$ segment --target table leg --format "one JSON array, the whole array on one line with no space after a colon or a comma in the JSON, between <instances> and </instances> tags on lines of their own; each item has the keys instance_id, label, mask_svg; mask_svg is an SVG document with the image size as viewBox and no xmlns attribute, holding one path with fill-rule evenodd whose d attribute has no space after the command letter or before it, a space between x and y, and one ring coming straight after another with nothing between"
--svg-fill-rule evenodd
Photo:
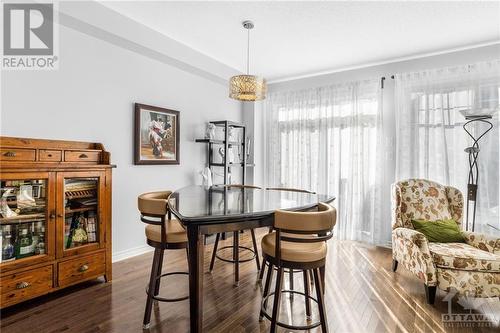
<instances>
[{"instance_id":1,"label":"table leg","mask_svg":"<svg viewBox=\"0 0 500 333\"><path fill-rule=\"evenodd\" d=\"M194 225L192 226L188 225L187 229L189 249L188 251L189 257L189 290L190 312L190 332L195 333L202 332L203 324L203 280L204 242L198 226Z\"/></svg>"},{"instance_id":2,"label":"table leg","mask_svg":"<svg viewBox=\"0 0 500 333\"><path fill-rule=\"evenodd\" d=\"M233 250L234 270L234 284L235 286L239 286L239 231L234 231L233 234Z\"/></svg>"},{"instance_id":3,"label":"table leg","mask_svg":"<svg viewBox=\"0 0 500 333\"><path fill-rule=\"evenodd\" d=\"M322 289L324 295L326 289L325 280L325 266L323 266L319 268L321 281L322 283Z\"/></svg>"}]
</instances>

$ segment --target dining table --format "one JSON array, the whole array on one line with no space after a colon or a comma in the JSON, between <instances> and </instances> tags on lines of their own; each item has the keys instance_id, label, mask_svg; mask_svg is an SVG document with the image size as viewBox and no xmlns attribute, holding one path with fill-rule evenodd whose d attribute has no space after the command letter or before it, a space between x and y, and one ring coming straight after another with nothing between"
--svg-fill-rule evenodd
<instances>
[{"instance_id":1,"label":"dining table","mask_svg":"<svg viewBox=\"0 0 500 333\"><path fill-rule=\"evenodd\" d=\"M263 227L269 227L273 225L274 212L279 209L294 211L302 211L314 208L319 202L330 203L336 198L331 195L282 190L254 188L237 186L217 185L208 187L193 185L174 191L169 198L169 205L171 212L182 224L186 230L188 238L189 292L190 312L190 332L195 333L203 331L203 279L205 235L227 232L232 232Z\"/></svg>"}]
</instances>

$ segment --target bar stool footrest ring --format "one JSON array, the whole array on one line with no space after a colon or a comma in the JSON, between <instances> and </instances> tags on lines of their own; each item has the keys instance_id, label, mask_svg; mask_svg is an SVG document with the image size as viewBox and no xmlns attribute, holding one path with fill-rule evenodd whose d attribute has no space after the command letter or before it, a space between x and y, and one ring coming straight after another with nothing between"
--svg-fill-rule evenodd
<instances>
[{"instance_id":1,"label":"bar stool footrest ring","mask_svg":"<svg viewBox=\"0 0 500 333\"><path fill-rule=\"evenodd\" d=\"M278 321L277 320L277 325L284 328L294 330L307 330L312 329L321 325L320 321L313 323L309 325L301 326L295 326L291 325ZM270 292L264 299L263 297L261 309L262 313L267 319L271 321L272 320L272 316L266 312L266 307L265 309L264 304L267 304L267 301L269 297L275 294L275 292ZM292 290L282 290L281 293L284 294L284 293L297 294L304 296L304 298L308 298L316 303L318 303L317 299L311 296L308 296L303 292Z\"/></svg>"},{"instance_id":2,"label":"bar stool footrest ring","mask_svg":"<svg viewBox=\"0 0 500 333\"><path fill-rule=\"evenodd\" d=\"M152 299L163 302L174 302L186 300L190 297L189 296L185 296L176 298L166 298L158 296L152 295L150 295L149 290L149 286L147 285L145 289L146 289L146 294L152 298ZM164 277L170 276L173 275L189 275L189 273L187 272L176 272L178 271L174 272L165 273L161 275L156 277L156 281Z\"/></svg>"},{"instance_id":3,"label":"bar stool footrest ring","mask_svg":"<svg viewBox=\"0 0 500 333\"><path fill-rule=\"evenodd\" d=\"M254 260L256 256L255 251L252 249L248 247L242 246L238 246L240 250L241 249L246 251L250 251L254 255L250 258L241 260L243 259L238 260L239 263L242 263ZM216 258L222 261L231 263L235 263L236 261L232 259L228 259L220 257L216 252ZM226 246L218 248L217 252L219 252L221 250L231 248L232 250L233 246L231 245L227 245L229 246Z\"/></svg>"}]
</instances>

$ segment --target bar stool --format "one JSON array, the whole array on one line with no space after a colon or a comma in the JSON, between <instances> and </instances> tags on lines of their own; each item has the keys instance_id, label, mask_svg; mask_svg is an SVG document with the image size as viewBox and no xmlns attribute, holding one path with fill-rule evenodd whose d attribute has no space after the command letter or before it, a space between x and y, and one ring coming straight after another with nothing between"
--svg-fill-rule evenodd
<instances>
[{"instance_id":1,"label":"bar stool","mask_svg":"<svg viewBox=\"0 0 500 333\"><path fill-rule=\"evenodd\" d=\"M266 188L266 190L286 191L291 192L298 192L303 193L316 194L316 192L311 191L302 189L290 188L269 187L271 188ZM259 277L257 282L260 283L262 280L265 272L265 268L270 264L263 258L262 266L260 271L259 273ZM289 286L292 291L294 288L294 280L293 275L294 271L293 269L289 269L284 272L289 274ZM271 228L273 227L269 228L269 233L270 233L274 230ZM290 299L293 300L293 294L290 294ZM312 277L310 280L311 280L312 283ZM276 266L275 269L277 270Z\"/></svg>"},{"instance_id":2,"label":"bar stool","mask_svg":"<svg viewBox=\"0 0 500 333\"><path fill-rule=\"evenodd\" d=\"M217 233L213 250L209 270L212 273L216 258L222 261L232 263L235 265L234 280L235 287L239 285L239 263L247 262L255 259L258 272L261 268L257 244L254 229L250 229L252 240L253 245L253 249L243 246L239 245L239 235L240 231L233 231L233 244L230 246L225 246L218 249L218 243L223 234ZM226 249L228 248L232 248L233 255L233 259L227 259L220 256L216 253L220 250ZM251 185L229 184L223 186L227 188L234 188L243 189L247 188L252 189L261 189L260 187ZM252 252L254 255L250 258L242 260L239 259L239 249Z\"/></svg>"},{"instance_id":3,"label":"bar stool","mask_svg":"<svg viewBox=\"0 0 500 333\"><path fill-rule=\"evenodd\" d=\"M321 325L322 332L328 332L327 321L324 302L324 277L319 270L325 267L327 248L326 240L332 237L332 230L336 222L336 210L328 204L320 203L316 212L294 212L277 210L274 215L274 232L264 236L261 243L263 256L270 266L268 270L263 294L262 305L260 313L260 321L265 317L271 320L270 332L275 332L278 326L294 330L307 330ZM300 294L305 297L306 316L309 322L311 315L311 300L318 304L320 321L312 324L301 326L294 326L278 321L278 316L282 293ZM292 290L282 290L283 277L285 268L302 271L304 279L304 293ZM317 299L310 296L308 271L313 273ZM276 281L275 292L269 293L270 286L275 265L278 269ZM271 316L267 311L267 302L270 295L274 295L273 309Z\"/></svg>"},{"instance_id":4,"label":"bar stool","mask_svg":"<svg viewBox=\"0 0 500 333\"><path fill-rule=\"evenodd\" d=\"M168 201L171 191L160 191L156 192L150 192L139 195L138 200L138 208L141 213L141 221L147 224L145 228L145 232L147 239L147 244L155 248L149 283L146 289L147 298L143 323L143 328L147 330L150 326L151 313L153 300L165 302L175 302L188 299L188 296L173 298L158 297L161 279L163 277L174 275L188 275L188 272L171 272L162 274L162 269L164 250L171 249L186 249L187 254L188 242L187 235L183 227L178 220L172 218L170 210L168 206Z\"/></svg>"}]
</instances>

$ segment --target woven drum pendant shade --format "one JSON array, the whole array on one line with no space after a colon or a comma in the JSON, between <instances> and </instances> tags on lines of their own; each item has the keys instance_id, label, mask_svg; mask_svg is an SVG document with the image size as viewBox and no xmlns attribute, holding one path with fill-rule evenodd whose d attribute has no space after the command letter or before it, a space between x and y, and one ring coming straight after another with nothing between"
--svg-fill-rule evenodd
<instances>
[{"instance_id":1,"label":"woven drum pendant shade","mask_svg":"<svg viewBox=\"0 0 500 333\"><path fill-rule=\"evenodd\" d=\"M258 101L266 98L267 87L265 79L262 77L249 74L250 34L250 30L254 28L253 22L247 20L243 22L243 26L247 31L248 36L247 43L247 74L234 76L229 79L229 97L236 100L243 101Z\"/></svg>"},{"instance_id":2,"label":"woven drum pendant shade","mask_svg":"<svg viewBox=\"0 0 500 333\"><path fill-rule=\"evenodd\" d=\"M237 100L244 101L257 101L265 99L267 90L266 82L264 78L258 76L250 75L239 75L231 77L229 84L230 88L229 97Z\"/></svg>"}]
</instances>

